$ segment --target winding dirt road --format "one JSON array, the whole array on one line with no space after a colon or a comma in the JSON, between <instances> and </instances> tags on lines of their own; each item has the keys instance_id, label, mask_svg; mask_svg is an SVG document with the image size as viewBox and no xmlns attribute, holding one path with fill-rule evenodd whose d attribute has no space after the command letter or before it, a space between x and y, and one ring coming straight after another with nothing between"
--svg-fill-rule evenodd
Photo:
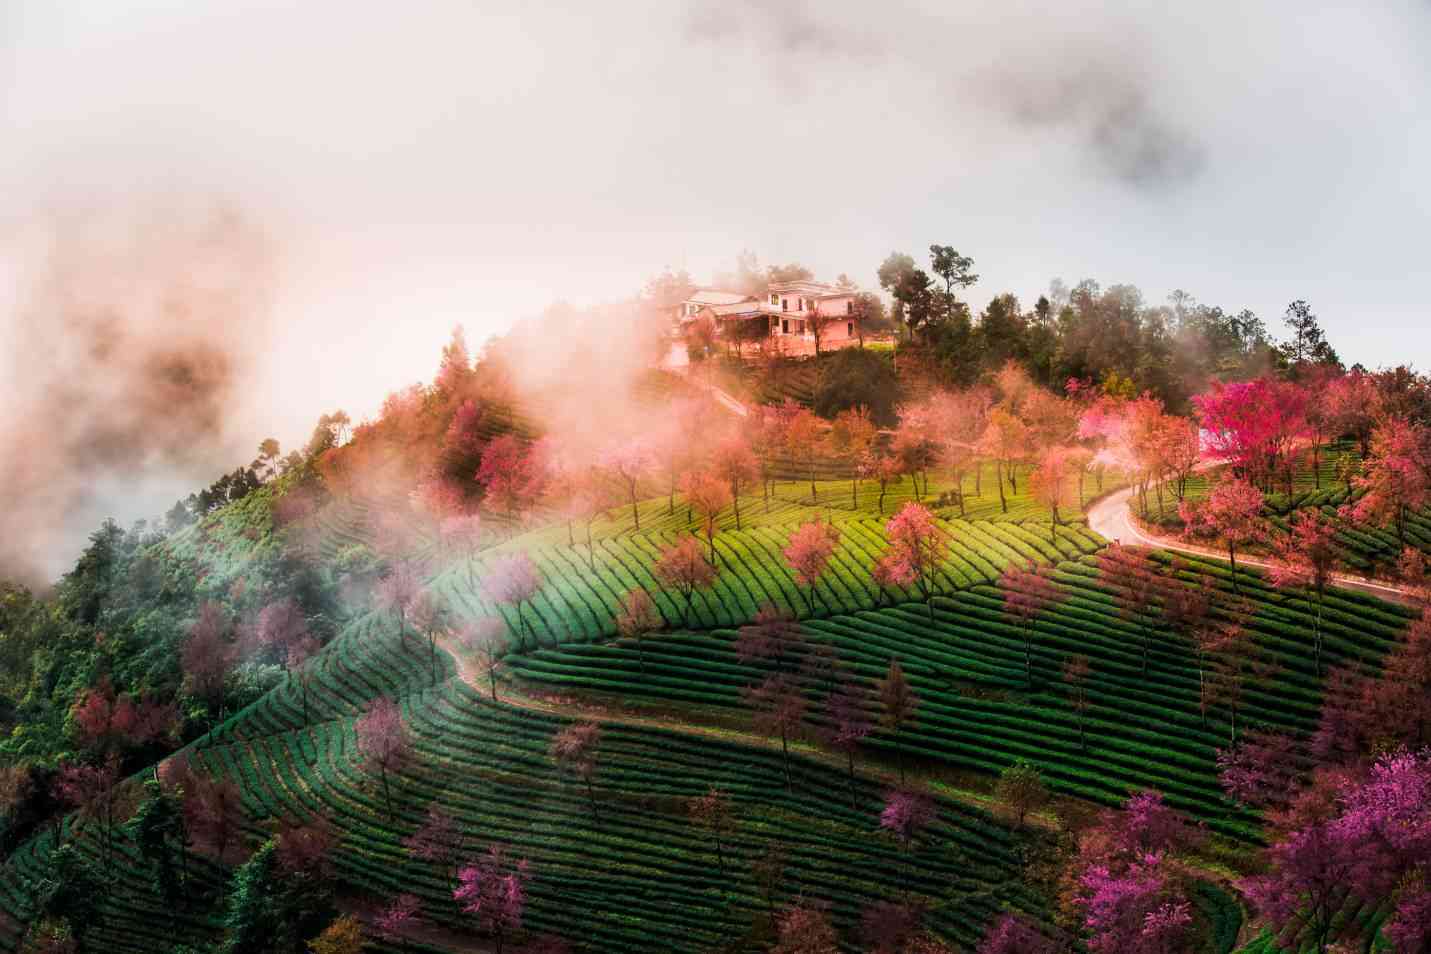
<instances>
[{"instance_id":1,"label":"winding dirt road","mask_svg":"<svg viewBox=\"0 0 1431 954\"><path fill-rule=\"evenodd\" d=\"M1135 489L1130 487L1112 493L1093 504L1088 511L1088 526L1109 541L1152 547L1186 554L1226 560L1226 552L1190 544L1176 537L1156 536L1139 527L1131 512L1131 500ZM1391 584L1348 574L1334 574L1333 581L1337 586L1366 593L1389 601L1409 605L1411 600L1402 588ZM1237 564L1267 569L1270 565L1267 561L1259 558L1239 556Z\"/></svg>"}]
</instances>

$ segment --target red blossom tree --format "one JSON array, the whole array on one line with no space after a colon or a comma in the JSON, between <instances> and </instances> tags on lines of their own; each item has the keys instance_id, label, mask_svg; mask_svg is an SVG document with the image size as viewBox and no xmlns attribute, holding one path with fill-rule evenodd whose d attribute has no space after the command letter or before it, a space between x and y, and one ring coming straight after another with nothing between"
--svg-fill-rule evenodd
<instances>
[{"instance_id":1,"label":"red blossom tree","mask_svg":"<svg viewBox=\"0 0 1431 954\"><path fill-rule=\"evenodd\" d=\"M865 739L873 730L873 723L866 709L866 700L858 685L849 679L843 679L827 697L825 707L826 739L832 747L846 755L852 808L858 807L854 758L857 751Z\"/></svg>"},{"instance_id":2,"label":"red blossom tree","mask_svg":"<svg viewBox=\"0 0 1431 954\"><path fill-rule=\"evenodd\" d=\"M789 611L764 603L758 610L753 620L739 629L734 647L738 659L744 664L756 660L768 660L774 663L778 671L792 675L795 657L805 651L804 633L800 625Z\"/></svg>"},{"instance_id":3,"label":"red blossom tree","mask_svg":"<svg viewBox=\"0 0 1431 954\"><path fill-rule=\"evenodd\" d=\"M1062 597L1062 592L1050 577L1047 569L1040 569L1031 560L1026 569L1012 564L1001 575L999 586L1003 594L1004 613L1019 627L1023 639L1027 685L1032 689L1034 672L1033 661L1034 627L1039 617L1054 607Z\"/></svg>"},{"instance_id":4,"label":"red blossom tree","mask_svg":"<svg viewBox=\"0 0 1431 954\"><path fill-rule=\"evenodd\" d=\"M900 482L904 474L904 464L898 457L872 450L861 464L859 475L865 479L874 480L880 488L877 503L879 513L883 515L883 506L889 487Z\"/></svg>"},{"instance_id":5,"label":"red blossom tree","mask_svg":"<svg viewBox=\"0 0 1431 954\"><path fill-rule=\"evenodd\" d=\"M410 761L412 754L412 738L397 703L385 695L373 700L355 724L358 751L366 771L379 775L389 818L393 813L390 786L390 775L400 771Z\"/></svg>"},{"instance_id":6,"label":"red blossom tree","mask_svg":"<svg viewBox=\"0 0 1431 954\"><path fill-rule=\"evenodd\" d=\"M645 589L639 587L628 591L623 595L614 617L614 622L619 635L634 642L636 648L640 667L645 671L645 659L643 645L644 637L657 631L664 625L664 621L653 599Z\"/></svg>"},{"instance_id":7,"label":"red blossom tree","mask_svg":"<svg viewBox=\"0 0 1431 954\"><path fill-rule=\"evenodd\" d=\"M1018 463L1028 456L1030 449L1028 428L1017 416L1001 405L990 412L986 429L979 442L979 448L985 455L994 459L996 464L996 476L1002 512L1008 513L1008 504L1003 484L1004 478L1008 478L1011 488L1017 494L1016 471Z\"/></svg>"},{"instance_id":8,"label":"red blossom tree","mask_svg":"<svg viewBox=\"0 0 1431 954\"><path fill-rule=\"evenodd\" d=\"M714 547L714 536L718 529L718 517L721 511L731 504L731 495L727 485L712 474L701 472L686 474L682 482L682 493L688 504L700 516L701 524L709 550L709 560L713 566L719 566L719 560Z\"/></svg>"},{"instance_id":9,"label":"red blossom tree","mask_svg":"<svg viewBox=\"0 0 1431 954\"><path fill-rule=\"evenodd\" d=\"M241 851L242 827L245 821L241 790L232 780L200 771L192 771L185 759L168 775L172 783L182 791L185 830L197 848L221 861L232 861L232 855Z\"/></svg>"},{"instance_id":10,"label":"red blossom tree","mask_svg":"<svg viewBox=\"0 0 1431 954\"><path fill-rule=\"evenodd\" d=\"M1074 506L1074 495L1070 481L1074 471L1074 451L1061 445L1044 449L1038 457L1036 466L1029 476L1029 492L1036 502L1049 509L1051 518L1050 530L1052 542L1057 543L1057 528L1061 522L1060 509Z\"/></svg>"},{"instance_id":11,"label":"red blossom tree","mask_svg":"<svg viewBox=\"0 0 1431 954\"><path fill-rule=\"evenodd\" d=\"M116 694L109 679L105 675L96 686L81 693L72 711L72 716L82 742L104 756L115 750L140 747L169 738L174 734L178 708L173 704L163 704L150 700L135 702L129 694Z\"/></svg>"},{"instance_id":12,"label":"red blossom tree","mask_svg":"<svg viewBox=\"0 0 1431 954\"><path fill-rule=\"evenodd\" d=\"M653 565L653 573L662 584L673 589L682 597L684 606L683 625L689 627L691 623L692 606L695 593L713 585L717 575L716 567L707 559L697 539L689 535L681 538L675 543L662 549L660 555Z\"/></svg>"},{"instance_id":13,"label":"red blossom tree","mask_svg":"<svg viewBox=\"0 0 1431 954\"><path fill-rule=\"evenodd\" d=\"M301 874L312 878L325 879L331 876L331 855L338 847L340 839L330 824L320 816L306 823L282 822L275 837L275 855L280 869L289 874Z\"/></svg>"},{"instance_id":14,"label":"red blossom tree","mask_svg":"<svg viewBox=\"0 0 1431 954\"><path fill-rule=\"evenodd\" d=\"M285 655L289 646L306 635L308 631L307 620L297 602L291 598L281 598L268 603L260 610L253 630L258 649L262 652L277 654L281 658Z\"/></svg>"},{"instance_id":15,"label":"red blossom tree","mask_svg":"<svg viewBox=\"0 0 1431 954\"><path fill-rule=\"evenodd\" d=\"M851 475L852 509L858 511L858 486L864 462L868 459L874 447L879 432L867 408L862 405L839 412L833 422L830 435L831 449L850 467Z\"/></svg>"},{"instance_id":16,"label":"red blossom tree","mask_svg":"<svg viewBox=\"0 0 1431 954\"><path fill-rule=\"evenodd\" d=\"M449 880L455 880L457 862L465 853L467 845L466 833L457 819L435 801L429 807L423 823L413 833L402 840L402 845L411 858L433 864L445 873Z\"/></svg>"},{"instance_id":17,"label":"red blossom tree","mask_svg":"<svg viewBox=\"0 0 1431 954\"><path fill-rule=\"evenodd\" d=\"M430 588L424 588L412 603L409 613L413 629L420 635L424 635L428 638L430 666L434 685L439 677L437 650L437 637L446 629L447 607L445 601L437 592Z\"/></svg>"},{"instance_id":18,"label":"red blossom tree","mask_svg":"<svg viewBox=\"0 0 1431 954\"><path fill-rule=\"evenodd\" d=\"M1156 792L1144 792L1130 798L1122 810L1103 812L1097 825L1085 831L1080 838L1077 857L1069 872L1071 905L1088 933L1088 949L1099 954L1188 954L1203 949L1192 915L1185 878L1171 858L1173 853L1196 844L1197 834Z\"/></svg>"},{"instance_id":19,"label":"red blossom tree","mask_svg":"<svg viewBox=\"0 0 1431 954\"><path fill-rule=\"evenodd\" d=\"M860 935L865 950L871 954L905 954L919 934L924 913L923 909L918 903L881 900L864 907L860 920Z\"/></svg>"},{"instance_id":20,"label":"red blossom tree","mask_svg":"<svg viewBox=\"0 0 1431 954\"><path fill-rule=\"evenodd\" d=\"M808 701L798 680L782 671L771 674L758 684L747 688L744 694L746 702L753 710L756 731L779 738L782 746L782 763L788 790L794 790L789 755L789 738L801 732L808 709Z\"/></svg>"},{"instance_id":21,"label":"red blossom tree","mask_svg":"<svg viewBox=\"0 0 1431 954\"><path fill-rule=\"evenodd\" d=\"M838 938L823 907L809 902L801 902L780 912L776 918L776 940L770 954L839 954Z\"/></svg>"},{"instance_id":22,"label":"red blossom tree","mask_svg":"<svg viewBox=\"0 0 1431 954\"><path fill-rule=\"evenodd\" d=\"M1326 594L1340 561L1335 526L1314 508L1303 508L1296 511L1290 522L1289 533L1273 538L1273 560L1269 577L1276 588L1300 590L1313 606L1313 655L1318 674L1322 673L1323 611Z\"/></svg>"},{"instance_id":23,"label":"red blossom tree","mask_svg":"<svg viewBox=\"0 0 1431 954\"><path fill-rule=\"evenodd\" d=\"M1228 548L1228 564L1232 566L1232 592L1242 592L1238 587L1238 550L1265 537L1266 530L1262 517L1262 493L1248 482L1233 478L1223 478L1200 505L1184 500L1177 510L1189 532L1204 531L1222 539L1222 544Z\"/></svg>"},{"instance_id":24,"label":"red blossom tree","mask_svg":"<svg viewBox=\"0 0 1431 954\"><path fill-rule=\"evenodd\" d=\"M876 558L871 568L871 577L877 589L878 604L883 605L887 591L899 591L913 586L916 576L914 569L905 558L903 553L892 548Z\"/></svg>"},{"instance_id":25,"label":"red blossom tree","mask_svg":"<svg viewBox=\"0 0 1431 954\"><path fill-rule=\"evenodd\" d=\"M593 816L598 814L594 790L594 781L599 765L602 730L599 724L589 721L571 724L557 733L551 741L550 754L557 767L583 781L587 792Z\"/></svg>"},{"instance_id":26,"label":"red blossom tree","mask_svg":"<svg viewBox=\"0 0 1431 954\"><path fill-rule=\"evenodd\" d=\"M1079 732L1080 749L1087 750L1086 727L1087 715L1091 707L1091 701L1088 686L1092 670L1090 658L1085 655L1079 654L1067 658L1062 669L1062 680L1069 697L1069 705L1076 715Z\"/></svg>"},{"instance_id":27,"label":"red blossom tree","mask_svg":"<svg viewBox=\"0 0 1431 954\"><path fill-rule=\"evenodd\" d=\"M1099 553L1098 560L1103 582L1110 588L1120 617L1134 624L1139 632L1142 651L1142 671L1146 674L1150 665L1151 644L1154 633L1152 625L1152 613L1157 607L1161 585L1152 563L1142 550L1115 543Z\"/></svg>"},{"instance_id":28,"label":"red blossom tree","mask_svg":"<svg viewBox=\"0 0 1431 954\"><path fill-rule=\"evenodd\" d=\"M940 567L948 558L949 541L929 510L918 503L909 502L885 525L890 551L898 554L898 560L909 568L914 584L927 606L931 621L933 617L932 600Z\"/></svg>"},{"instance_id":29,"label":"red blossom tree","mask_svg":"<svg viewBox=\"0 0 1431 954\"><path fill-rule=\"evenodd\" d=\"M528 624L523 610L540 592L545 582L540 571L526 552L516 552L495 561L490 565L483 582L484 590L489 597L500 605L516 607L521 647L525 651L525 641L528 634L535 636Z\"/></svg>"},{"instance_id":30,"label":"red blossom tree","mask_svg":"<svg viewBox=\"0 0 1431 954\"><path fill-rule=\"evenodd\" d=\"M1412 423L1402 418L1388 418L1378 425L1372 435L1369 455L1363 460L1362 473L1352 481L1364 493L1355 503L1343 507L1344 514L1359 523L1393 527L1397 533L1399 546L1407 546L1407 527L1410 515L1431 503L1431 430L1420 424Z\"/></svg>"},{"instance_id":31,"label":"red blossom tree","mask_svg":"<svg viewBox=\"0 0 1431 954\"><path fill-rule=\"evenodd\" d=\"M711 473L725 483L733 510L737 530L741 530L740 495L759 477L759 464L746 438L741 434L734 434L720 441L714 448L711 463Z\"/></svg>"},{"instance_id":32,"label":"red blossom tree","mask_svg":"<svg viewBox=\"0 0 1431 954\"><path fill-rule=\"evenodd\" d=\"M315 667L313 660L321 649L321 643L313 635L306 635L288 646L285 659L288 672L298 681L301 695L304 727L310 725L309 708L310 691Z\"/></svg>"},{"instance_id":33,"label":"red blossom tree","mask_svg":"<svg viewBox=\"0 0 1431 954\"><path fill-rule=\"evenodd\" d=\"M609 450L602 461L602 467L624 489L629 500L635 529L640 531L640 516L638 504L641 483L651 469L651 454L644 442L632 440L621 444Z\"/></svg>"},{"instance_id":34,"label":"red blossom tree","mask_svg":"<svg viewBox=\"0 0 1431 954\"><path fill-rule=\"evenodd\" d=\"M189 694L205 703L211 715L217 712L221 714L225 699L225 683L236 662L235 648L230 639L231 625L222 608L217 603L207 602L201 605L198 619L191 627L181 649L180 662L185 675L185 684Z\"/></svg>"},{"instance_id":35,"label":"red blossom tree","mask_svg":"<svg viewBox=\"0 0 1431 954\"><path fill-rule=\"evenodd\" d=\"M113 755L97 765L75 764L62 765L54 781L54 796L61 803L78 811L81 818L98 829L101 848L101 863L107 870L113 857L116 832L133 807L121 784L122 778L118 757Z\"/></svg>"},{"instance_id":36,"label":"red blossom tree","mask_svg":"<svg viewBox=\"0 0 1431 954\"><path fill-rule=\"evenodd\" d=\"M791 459L808 477L812 500L818 501L818 489L815 482L816 468L824 441L824 432L819 418L808 408L798 407L781 409L786 416L783 431L785 449Z\"/></svg>"},{"instance_id":37,"label":"red blossom tree","mask_svg":"<svg viewBox=\"0 0 1431 954\"><path fill-rule=\"evenodd\" d=\"M408 615L422 588L421 576L416 565L409 560L399 560L378 583L375 593L378 605L382 610L392 613L398 625L400 639L406 642Z\"/></svg>"},{"instance_id":38,"label":"red blossom tree","mask_svg":"<svg viewBox=\"0 0 1431 954\"><path fill-rule=\"evenodd\" d=\"M892 657L886 674L877 686L881 705L881 725L891 733L898 761L901 783L905 777L905 764L904 749L899 743L898 737L901 730L914 722L917 713L919 701L908 681L902 666L897 658Z\"/></svg>"},{"instance_id":39,"label":"red blossom tree","mask_svg":"<svg viewBox=\"0 0 1431 954\"><path fill-rule=\"evenodd\" d=\"M814 614L814 601L817 585L828 569L841 537L839 529L832 524L817 519L803 524L792 533L786 546L782 552L794 574L796 583L803 588L810 613Z\"/></svg>"},{"instance_id":40,"label":"red blossom tree","mask_svg":"<svg viewBox=\"0 0 1431 954\"><path fill-rule=\"evenodd\" d=\"M484 504L497 512L519 521L525 518L546 493L548 476L542 454L537 448L524 447L518 438L509 434L495 438L485 446L475 478L484 489Z\"/></svg>"},{"instance_id":41,"label":"red blossom tree","mask_svg":"<svg viewBox=\"0 0 1431 954\"><path fill-rule=\"evenodd\" d=\"M693 825L708 835L714 843L721 872L725 874L724 846L735 829L734 812L729 794L713 785L705 795L691 797L688 804L688 814Z\"/></svg>"},{"instance_id":42,"label":"red blossom tree","mask_svg":"<svg viewBox=\"0 0 1431 954\"><path fill-rule=\"evenodd\" d=\"M445 517L439 526L439 538L444 548L450 553L460 554L467 564L469 586L473 584L473 563L482 541L482 520L476 512Z\"/></svg>"},{"instance_id":43,"label":"red blossom tree","mask_svg":"<svg viewBox=\"0 0 1431 954\"><path fill-rule=\"evenodd\" d=\"M475 668L488 676L492 702L498 701L495 683L496 675L502 664L499 650L507 644L507 627L504 621L496 617L486 617L464 625L458 632L459 643L474 656Z\"/></svg>"},{"instance_id":44,"label":"red blossom tree","mask_svg":"<svg viewBox=\"0 0 1431 954\"><path fill-rule=\"evenodd\" d=\"M1247 733L1238 744L1227 749L1217 748L1216 755L1220 785L1227 796L1240 804L1260 808L1284 805L1297 788L1300 772L1298 746L1295 738L1287 734L1268 732Z\"/></svg>"}]
</instances>

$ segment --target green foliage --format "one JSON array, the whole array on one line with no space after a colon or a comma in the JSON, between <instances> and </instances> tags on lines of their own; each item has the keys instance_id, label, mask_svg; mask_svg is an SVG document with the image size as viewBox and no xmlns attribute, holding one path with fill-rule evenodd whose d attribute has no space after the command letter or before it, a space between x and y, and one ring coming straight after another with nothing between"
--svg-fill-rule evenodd
<instances>
[{"instance_id":1,"label":"green foliage","mask_svg":"<svg viewBox=\"0 0 1431 954\"><path fill-rule=\"evenodd\" d=\"M182 900L184 887L177 855L185 851L185 834L182 807L177 797L165 791L156 778L151 778L145 781L144 798L126 827L141 855L153 868L157 890L166 903L171 906Z\"/></svg>"},{"instance_id":2,"label":"green foliage","mask_svg":"<svg viewBox=\"0 0 1431 954\"><path fill-rule=\"evenodd\" d=\"M65 924L84 950L84 938L97 924L107 885L96 868L74 845L65 844L50 855L47 870L27 886L33 898L33 915L37 920L54 919Z\"/></svg>"},{"instance_id":3,"label":"green foliage","mask_svg":"<svg viewBox=\"0 0 1431 954\"><path fill-rule=\"evenodd\" d=\"M284 870L279 861L275 841L267 841L234 873L224 923L225 936L220 954L300 954L306 940L316 935L332 918L332 898L327 886L312 875Z\"/></svg>"},{"instance_id":4,"label":"green foliage","mask_svg":"<svg viewBox=\"0 0 1431 954\"><path fill-rule=\"evenodd\" d=\"M853 348L838 350L822 362L820 380L813 396L813 409L819 414L830 419L843 410L860 406L868 407L876 423L886 428L898 423L895 408L899 398L898 384L889 354Z\"/></svg>"}]
</instances>

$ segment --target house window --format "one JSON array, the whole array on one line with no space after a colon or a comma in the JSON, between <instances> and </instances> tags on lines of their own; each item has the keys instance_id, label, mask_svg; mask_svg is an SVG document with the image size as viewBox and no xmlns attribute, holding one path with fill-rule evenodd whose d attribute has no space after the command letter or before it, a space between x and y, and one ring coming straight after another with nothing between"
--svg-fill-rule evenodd
<instances>
[{"instance_id":1,"label":"house window","mask_svg":"<svg viewBox=\"0 0 1431 954\"><path fill-rule=\"evenodd\" d=\"M788 299L781 297L781 311L788 311Z\"/></svg>"},{"instance_id":2,"label":"house window","mask_svg":"<svg viewBox=\"0 0 1431 954\"><path fill-rule=\"evenodd\" d=\"M779 304L780 296L776 293L770 293L769 298L769 303L773 306Z\"/></svg>"},{"instance_id":3,"label":"house window","mask_svg":"<svg viewBox=\"0 0 1431 954\"><path fill-rule=\"evenodd\" d=\"M853 299L849 299L846 303L846 311L847 315L852 315L854 310L853 305Z\"/></svg>"},{"instance_id":4,"label":"house window","mask_svg":"<svg viewBox=\"0 0 1431 954\"><path fill-rule=\"evenodd\" d=\"M789 325L789 319L784 317L781 321L781 334L788 334L790 330Z\"/></svg>"},{"instance_id":5,"label":"house window","mask_svg":"<svg viewBox=\"0 0 1431 954\"><path fill-rule=\"evenodd\" d=\"M847 322L847 337L854 337L854 322Z\"/></svg>"}]
</instances>

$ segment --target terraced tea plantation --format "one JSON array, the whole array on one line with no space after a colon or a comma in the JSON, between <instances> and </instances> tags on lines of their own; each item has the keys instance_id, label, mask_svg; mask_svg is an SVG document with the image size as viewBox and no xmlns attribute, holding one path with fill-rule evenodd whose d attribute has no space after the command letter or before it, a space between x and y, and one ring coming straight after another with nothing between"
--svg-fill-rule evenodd
<instances>
[{"instance_id":1,"label":"terraced tea plantation","mask_svg":"<svg viewBox=\"0 0 1431 954\"><path fill-rule=\"evenodd\" d=\"M547 584L528 611L539 621L536 628L548 642L590 642L615 634L612 618L625 591L641 587L653 596L668 626L683 622L684 601L654 578L651 568L661 549L679 537L670 530L653 530L597 540L590 555L584 546L571 547L564 542L532 546L525 538L518 542L537 564ZM754 616L761 605L775 605L802 617L810 614L805 596L800 592L781 552L796 524L787 522L719 532L714 539L720 574L712 590L696 594L690 626L697 629L738 625ZM935 582L939 589L950 592L995 580L1009 563L1045 562L1092 553L1102 542L1079 524L1060 528L1057 543L1051 541L1047 525L1026 526L1010 521L965 521L954 519L939 522L949 540L950 558L941 566ZM838 520L842 537L829 574L816 588L815 604L818 615L872 608L885 599L913 600L913 591L881 596L867 569L887 546L883 522L870 517ZM520 628L515 609L493 603L474 582L483 578L487 566L508 548L482 555L473 567L458 566L445 573L437 585L449 604L469 618L502 614L514 633Z\"/></svg>"},{"instance_id":2,"label":"terraced tea plantation","mask_svg":"<svg viewBox=\"0 0 1431 954\"><path fill-rule=\"evenodd\" d=\"M750 873L753 861L775 848L785 855L773 898L778 903L798 897L827 901L836 924L851 936L865 905L907 889L928 900L930 927L960 944L973 944L995 912L1011 908L1046 917L1045 903L1019 880L1026 839L962 803L941 801L938 821L907 849L877 832L882 786L861 779L852 801L843 773L818 761L797 758L793 790L786 791L778 752L704 735L609 724L603 737L594 815L582 788L558 774L546 752L552 737L568 719L492 703L456 678L445 654L439 682L433 686L425 652L414 639L398 640L383 619L360 619L324 651L310 706L312 724L303 728L301 699L292 685L272 693L192 748L192 759L241 783L251 836L261 838L273 821L326 819L343 839L335 857L336 872L353 903L409 892L419 895L430 923L462 927L446 875L434 866L409 858L400 841L420 825L430 805L439 804L465 825L473 852L492 843L504 843L533 866L526 926L578 939L598 950L707 951L747 934L767 902ZM111 951L165 951L180 937L200 946L212 942L219 927L213 917L178 912L172 921L150 886L151 871L126 840L94 944ZM400 697L417 755L393 780L394 814L389 818L380 789L357 762L352 717L379 693ZM0 906L9 914L6 947L16 945L15 926L27 918L26 877L41 874L50 846L47 836L32 841L0 876ZM690 825L687 802L715 785L731 794L737 826L724 845L727 872L723 872L708 835ZM216 866L203 862L203 881L217 886L223 876ZM78 829L85 852L97 854L93 832ZM424 950L421 945L399 944L377 950Z\"/></svg>"},{"instance_id":3,"label":"terraced tea plantation","mask_svg":"<svg viewBox=\"0 0 1431 954\"><path fill-rule=\"evenodd\" d=\"M1231 806L1218 788L1214 748L1228 745L1228 718L1216 710L1204 724L1195 655L1163 632L1155 638L1148 674L1143 675L1139 624L1121 617L1093 558L1060 562L1055 578L1065 596L1034 624L1036 680L1031 691L1025 681L1022 632L1003 612L1002 592L984 579L973 579L967 589L934 600L933 622L920 604L837 614L804 622L812 640L834 647L846 667L870 690L892 658L900 659L922 701L917 723L896 740L884 735L872 740L879 749L899 748L931 765L995 772L1021 756L1039 764L1055 789L1109 805L1142 788L1158 788L1176 805L1233 837L1257 839L1255 819ZM718 627L707 633L678 632L644 640L641 649L625 642L547 649L508 658L509 673L531 690L594 691L614 699L721 708L740 706L741 691L764 674L758 665L740 663L734 652L735 631ZM1240 574L1242 590L1256 605L1249 630L1275 669L1266 679L1250 684L1239 717L1243 726L1267 726L1306 734L1315 726L1323 689L1308 642L1312 611L1303 601L1269 589L1255 574ZM1374 666L1405 627L1406 617L1398 608L1340 590L1326 602L1324 658L1329 667L1351 659ZM1059 676L1063 663L1075 653L1089 656L1092 666L1086 748L1080 744L1079 721ZM1193 561L1184 573L1186 582L1231 593L1226 568L1209 561ZM1164 627L1154 614L1147 624Z\"/></svg>"}]
</instances>

